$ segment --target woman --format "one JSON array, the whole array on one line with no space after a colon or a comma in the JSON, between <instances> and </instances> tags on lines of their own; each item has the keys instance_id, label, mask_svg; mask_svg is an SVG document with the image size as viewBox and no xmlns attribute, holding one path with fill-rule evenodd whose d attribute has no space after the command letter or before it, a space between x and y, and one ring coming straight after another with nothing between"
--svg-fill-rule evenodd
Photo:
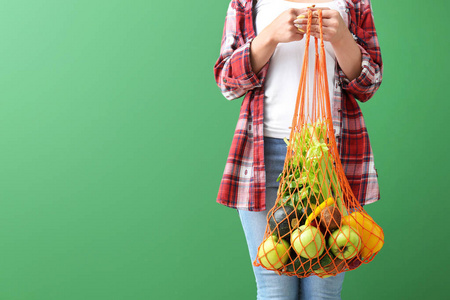
<instances>
[{"instance_id":1,"label":"woman","mask_svg":"<svg viewBox=\"0 0 450 300\"><path fill-rule=\"evenodd\" d=\"M267 222L266 215L275 202L278 185L276 179L282 170L287 148L282 138L289 136L305 44L303 39L306 28L308 10L313 10L311 36L318 37L319 32L316 8L321 8L323 12L323 36L325 41L327 66L334 130L342 164L353 192L362 205L379 200L379 190L372 152L363 118L356 99L363 102L371 98L381 83L382 73L382 63L369 0L290 0L232 0L227 13L220 54L214 70L217 83L225 97L230 100L244 96L238 122L217 198L218 202L238 210L249 249L251 261L255 259L258 247L263 238ZM339 299L345 273L324 279L313 276L303 279L278 275L261 267L253 267L257 285L257 299Z\"/></svg>"}]
</instances>

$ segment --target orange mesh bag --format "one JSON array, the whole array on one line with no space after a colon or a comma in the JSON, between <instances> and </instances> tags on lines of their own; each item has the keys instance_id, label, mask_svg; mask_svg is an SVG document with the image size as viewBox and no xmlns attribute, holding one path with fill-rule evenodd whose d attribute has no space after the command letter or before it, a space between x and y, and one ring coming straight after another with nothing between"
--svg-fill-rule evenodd
<instances>
[{"instance_id":1,"label":"orange mesh bag","mask_svg":"<svg viewBox=\"0 0 450 300\"><path fill-rule=\"evenodd\" d=\"M308 60L312 11L309 12L307 31L305 37L305 51L292 126L289 140L286 140L287 150L283 171L279 178L279 186L275 206L268 212L266 230L263 242L259 246L254 265L275 271L279 274L302 277L313 275L326 277L357 268L360 264L371 262L384 243L384 232L365 211L353 194L345 175L339 158L333 129L328 88L325 52L322 31L322 10L317 10L319 18L320 31L320 49L315 38L315 53L314 80L311 86L308 81ZM307 89L313 88L312 93ZM309 99L311 93L313 99Z\"/></svg>"}]
</instances>

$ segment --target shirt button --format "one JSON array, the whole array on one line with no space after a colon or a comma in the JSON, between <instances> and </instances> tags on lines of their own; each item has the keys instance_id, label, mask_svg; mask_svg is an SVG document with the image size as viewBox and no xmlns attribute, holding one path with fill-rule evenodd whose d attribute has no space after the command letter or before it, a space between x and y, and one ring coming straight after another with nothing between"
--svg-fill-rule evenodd
<instances>
[{"instance_id":1,"label":"shirt button","mask_svg":"<svg viewBox=\"0 0 450 300\"><path fill-rule=\"evenodd\" d=\"M226 83L228 81L225 79L223 79L223 82Z\"/></svg>"}]
</instances>

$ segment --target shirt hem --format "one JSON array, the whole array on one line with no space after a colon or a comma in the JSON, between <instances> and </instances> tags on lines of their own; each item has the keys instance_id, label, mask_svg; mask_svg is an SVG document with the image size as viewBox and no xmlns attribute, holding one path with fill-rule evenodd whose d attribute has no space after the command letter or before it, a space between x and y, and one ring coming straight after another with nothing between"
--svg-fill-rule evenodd
<instances>
[{"instance_id":1,"label":"shirt hem","mask_svg":"<svg viewBox=\"0 0 450 300\"><path fill-rule=\"evenodd\" d=\"M216 202L221 205L225 206L232 209L241 210L258 212L259 211L265 211L266 209L265 207L257 208L247 207L249 206L235 205L230 203L225 200L220 200L219 198Z\"/></svg>"}]
</instances>

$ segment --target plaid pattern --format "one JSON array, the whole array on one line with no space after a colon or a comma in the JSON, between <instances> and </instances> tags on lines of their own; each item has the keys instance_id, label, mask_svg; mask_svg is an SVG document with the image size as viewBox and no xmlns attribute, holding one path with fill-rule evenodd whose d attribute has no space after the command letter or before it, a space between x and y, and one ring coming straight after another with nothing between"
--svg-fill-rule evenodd
<instances>
[{"instance_id":1,"label":"plaid pattern","mask_svg":"<svg viewBox=\"0 0 450 300\"><path fill-rule=\"evenodd\" d=\"M265 209L265 179L263 129L264 83L267 72L268 64L257 74L252 71L250 60L250 44L255 36L253 24L253 0L232 0L227 11L219 59L217 61L214 68L215 79L223 95L230 101L245 95L241 107L239 118L217 197L217 202L233 208L254 211L261 211ZM374 25L370 0L346 0L346 7L349 18L349 28L361 49L363 69L359 77L350 82L336 64L335 88L333 95L333 124L341 161L346 175L354 194L362 205L374 202L380 198L377 177L373 155L363 117L356 99L362 102L369 100L381 84L382 72L381 54Z\"/></svg>"}]
</instances>

